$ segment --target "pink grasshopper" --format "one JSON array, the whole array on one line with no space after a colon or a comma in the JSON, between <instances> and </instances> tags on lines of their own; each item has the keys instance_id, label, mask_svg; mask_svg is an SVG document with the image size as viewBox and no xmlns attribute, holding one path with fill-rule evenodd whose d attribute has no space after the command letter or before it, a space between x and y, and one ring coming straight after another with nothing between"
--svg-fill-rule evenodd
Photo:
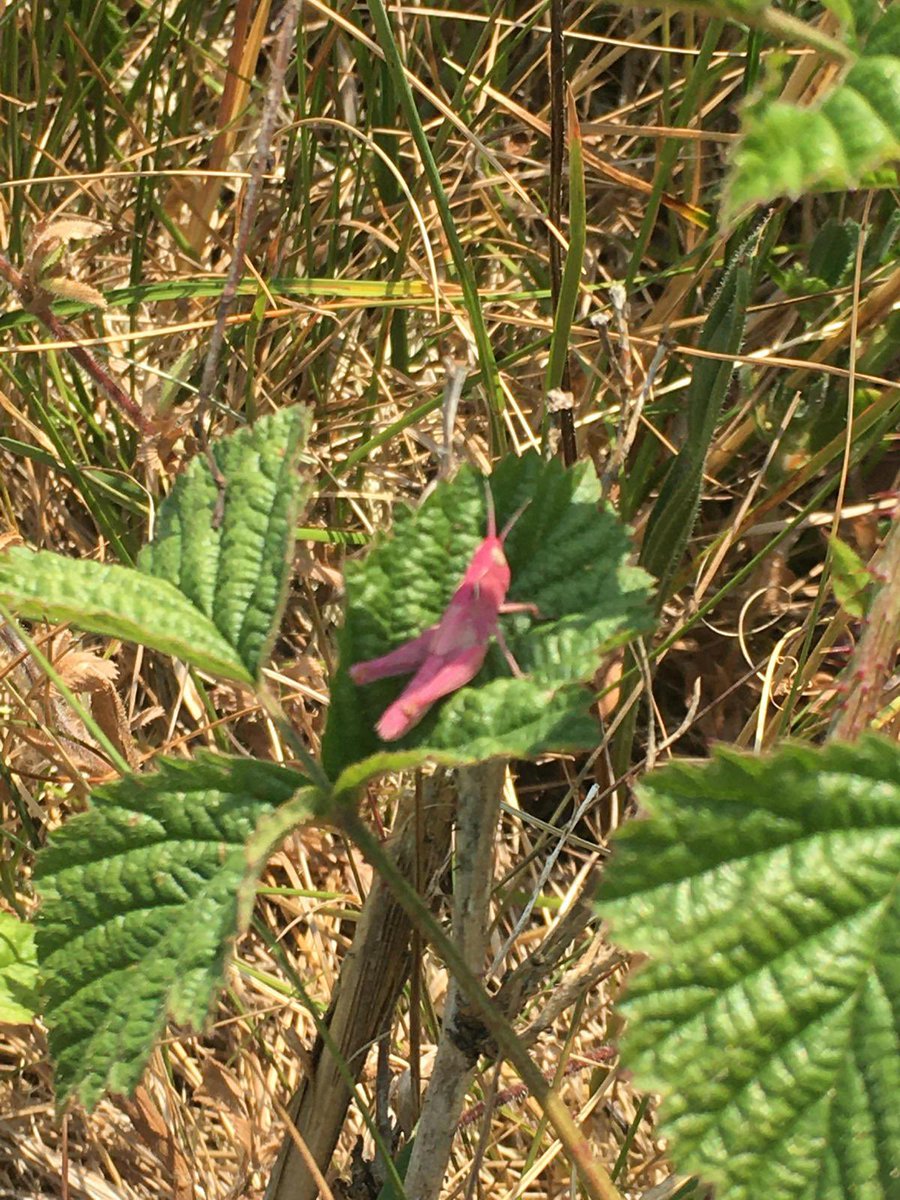
<instances>
[{"instance_id":1,"label":"pink grasshopper","mask_svg":"<svg viewBox=\"0 0 900 1200\"><path fill-rule=\"evenodd\" d=\"M382 657L354 664L349 673L354 683L361 686L379 679L415 672L412 679L396 701L385 710L377 724L377 732L384 741L396 740L412 729L438 700L464 686L474 678L484 662L491 637L496 635L514 674L522 675L505 642L498 620L500 614L527 611L537 615L536 605L528 604L506 604L505 599L512 575L503 548L505 539L526 505L522 505L497 536L491 491L486 487L488 514L487 535L473 554L462 580L437 623Z\"/></svg>"}]
</instances>

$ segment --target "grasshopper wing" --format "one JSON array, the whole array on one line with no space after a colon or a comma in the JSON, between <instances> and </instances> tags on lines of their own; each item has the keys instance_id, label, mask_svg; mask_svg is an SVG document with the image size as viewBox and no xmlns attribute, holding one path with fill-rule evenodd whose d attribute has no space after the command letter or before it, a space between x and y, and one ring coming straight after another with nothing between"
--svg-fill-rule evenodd
<instances>
[{"instance_id":1,"label":"grasshopper wing","mask_svg":"<svg viewBox=\"0 0 900 1200\"><path fill-rule=\"evenodd\" d=\"M488 648L486 642L479 642L446 655L429 657L395 702L388 707L378 722L377 731L384 742L399 739L417 724L436 701L464 686L474 678L483 664Z\"/></svg>"},{"instance_id":2,"label":"grasshopper wing","mask_svg":"<svg viewBox=\"0 0 900 1200\"><path fill-rule=\"evenodd\" d=\"M433 625L416 637L404 643L385 655L378 658L357 663L350 667L349 672L351 678L356 685L361 686L380 679L411 673L419 669L427 659L438 625Z\"/></svg>"}]
</instances>

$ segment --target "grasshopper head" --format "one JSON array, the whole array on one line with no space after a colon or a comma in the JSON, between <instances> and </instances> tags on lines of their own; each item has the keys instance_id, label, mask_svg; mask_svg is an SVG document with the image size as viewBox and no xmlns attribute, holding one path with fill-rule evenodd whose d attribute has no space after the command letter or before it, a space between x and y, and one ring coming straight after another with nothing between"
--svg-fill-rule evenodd
<instances>
[{"instance_id":1,"label":"grasshopper head","mask_svg":"<svg viewBox=\"0 0 900 1200\"><path fill-rule=\"evenodd\" d=\"M495 534L489 534L479 546L472 558L466 573L466 582L477 586L480 594L488 598L498 606L503 603L510 584L511 575L501 539Z\"/></svg>"},{"instance_id":2,"label":"grasshopper head","mask_svg":"<svg viewBox=\"0 0 900 1200\"><path fill-rule=\"evenodd\" d=\"M487 510L487 535L474 554L466 573L465 581L478 587L479 594L498 608L504 603L511 579L511 573L504 549L505 539L529 502L522 505L507 522L501 532L497 533L494 503L489 484L485 480L485 494Z\"/></svg>"}]
</instances>

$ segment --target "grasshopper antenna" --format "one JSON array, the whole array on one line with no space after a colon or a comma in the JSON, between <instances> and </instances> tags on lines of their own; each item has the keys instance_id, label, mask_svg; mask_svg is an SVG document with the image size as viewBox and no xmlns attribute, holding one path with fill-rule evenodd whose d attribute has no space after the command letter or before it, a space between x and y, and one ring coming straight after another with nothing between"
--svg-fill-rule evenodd
<instances>
[{"instance_id":1,"label":"grasshopper antenna","mask_svg":"<svg viewBox=\"0 0 900 1200\"><path fill-rule=\"evenodd\" d=\"M494 538L496 535L496 523L495 508L491 489L488 481L486 477L484 482L487 513L487 534L488 538Z\"/></svg>"},{"instance_id":2,"label":"grasshopper antenna","mask_svg":"<svg viewBox=\"0 0 900 1200\"><path fill-rule=\"evenodd\" d=\"M489 484L485 479L485 491L487 511L487 537L492 538L498 536L496 532L496 518L493 497ZM501 530L498 539L502 544L516 523L531 503L531 499L528 499L516 510Z\"/></svg>"},{"instance_id":3,"label":"grasshopper antenna","mask_svg":"<svg viewBox=\"0 0 900 1200\"><path fill-rule=\"evenodd\" d=\"M508 535L519 519L524 513L531 503L530 497L517 509L505 524L499 535L500 542L503 543Z\"/></svg>"}]
</instances>

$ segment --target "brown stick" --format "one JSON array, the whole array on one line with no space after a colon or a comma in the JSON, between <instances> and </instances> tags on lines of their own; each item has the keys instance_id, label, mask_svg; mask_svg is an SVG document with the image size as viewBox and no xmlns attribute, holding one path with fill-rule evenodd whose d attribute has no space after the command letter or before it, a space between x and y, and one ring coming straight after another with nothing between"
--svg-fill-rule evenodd
<instances>
[{"instance_id":1,"label":"brown stick","mask_svg":"<svg viewBox=\"0 0 900 1200\"><path fill-rule=\"evenodd\" d=\"M406 1193L417 1200L438 1200L457 1126L480 1052L478 1041L473 1044L469 1035L474 1016L456 979L451 977L447 991L441 1035L431 1077L425 1096L405 1180ZM494 837L499 814L506 764L501 759L458 771L459 806L454 879L453 937L471 972L480 975L485 967L493 873ZM476 1017L474 1023L479 1034L483 1028Z\"/></svg>"}]
</instances>

